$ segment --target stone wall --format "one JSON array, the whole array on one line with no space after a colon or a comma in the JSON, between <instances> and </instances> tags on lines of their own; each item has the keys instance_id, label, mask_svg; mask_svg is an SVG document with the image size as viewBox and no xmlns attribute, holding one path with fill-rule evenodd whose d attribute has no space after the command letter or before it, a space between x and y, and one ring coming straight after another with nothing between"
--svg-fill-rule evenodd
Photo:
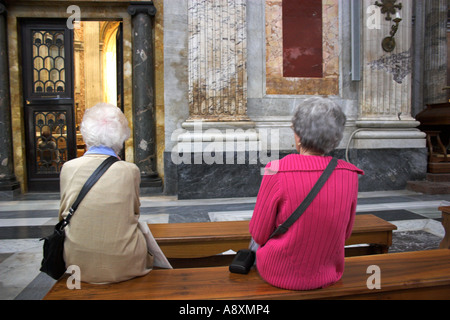
<instances>
[{"instance_id":1,"label":"stone wall","mask_svg":"<svg viewBox=\"0 0 450 320\"><path fill-rule=\"evenodd\" d=\"M182 198L248 196L255 196L259 187L261 169L272 159L279 158L295 151L293 134L289 124L297 104L313 94L326 95L341 105L348 118L343 141L334 154L342 159L347 159L364 169L366 174L361 180L361 191L403 189L408 179L422 179L426 172L426 158L425 135L415 128L419 125L411 115L412 51L412 23L413 1L405 0L401 12L403 19L396 37L398 45L395 51L389 54L381 50L381 41L389 34L392 24L384 20L384 15L378 30L368 29L367 22L370 15L367 10L373 1L363 1L360 13L359 30L351 22L352 2L343 0L323 1L323 34L324 78L292 78L283 76L281 12L282 0L246 0L247 87L247 115L250 121L232 123L212 117L196 117L201 121L201 130L195 130L195 124L189 123L192 113L189 102L196 90L190 85L192 37L188 31L197 28L191 25L189 15L191 8L186 0L166 0L164 22L166 141L165 162L166 191ZM360 81L352 80L352 38L360 36L362 77ZM232 141L237 145L240 140L242 148L226 150L227 143ZM211 5L221 1L206 1ZM201 4L197 3L196 10L200 10ZM396 65L400 66L399 70L394 70ZM237 159L246 159L243 163Z\"/></svg>"}]
</instances>

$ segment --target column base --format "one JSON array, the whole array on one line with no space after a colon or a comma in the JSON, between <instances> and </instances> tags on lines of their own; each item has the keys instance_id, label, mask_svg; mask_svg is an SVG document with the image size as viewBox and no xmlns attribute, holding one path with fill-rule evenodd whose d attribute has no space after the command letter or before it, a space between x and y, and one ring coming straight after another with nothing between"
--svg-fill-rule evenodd
<instances>
[{"instance_id":1,"label":"column base","mask_svg":"<svg viewBox=\"0 0 450 320\"><path fill-rule=\"evenodd\" d=\"M15 178L9 178L11 179L0 180L0 201L8 201L13 200L21 195L21 191L20 184Z\"/></svg>"},{"instance_id":2,"label":"column base","mask_svg":"<svg viewBox=\"0 0 450 320\"><path fill-rule=\"evenodd\" d=\"M153 174L141 175L140 194L143 195L148 195L161 194L163 191L163 186L162 179L158 177L159 176L155 173Z\"/></svg>"},{"instance_id":3,"label":"column base","mask_svg":"<svg viewBox=\"0 0 450 320\"><path fill-rule=\"evenodd\" d=\"M206 119L199 119L191 118L182 123L182 128L191 131L198 131L196 130L205 131L211 129L225 130L236 129L241 129L245 130L250 129L255 129L255 123L249 120L238 120L234 119L224 120L218 120L214 121Z\"/></svg>"},{"instance_id":4,"label":"column base","mask_svg":"<svg viewBox=\"0 0 450 320\"><path fill-rule=\"evenodd\" d=\"M356 121L356 129L352 134L353 143L351 147L358 149L393 149L397 148L401 149L410 148L426 148L426 134L416 128L421 124L417 121L413 120L385 120L360 120Z\"/></svg>"},{"instance_id":5,"label":"column base","mask_svg":"<svg viewBox=\"0 0 450 320\"><path fill-rule=\"evenodd\" d=\"M394 120L389 118L383 119L380 116L380 119L366 119L362 118L356 121L356 126L360 128L416 128L420 126L420 122L412 118L404 120Z\"/></svg>"},{"instance_id":6,"label":"column base","mask_svg":"<svg viewBox=\"0 0 450 320\"><path fill-rule=\"evenodd\" d=\"M186 121L182 126L185 130L172 138L178 142L170 151L166 150L166 163L170 163L167 167L171 168L172 172L166 175L170 177L165 188L176 192L179 199L199 199L256 197L262 178L263 169L270 161L279 159L280 152L279 147L279 136L276 131L273 137L268 133L269 129L265 128L266 133L261 133L262 129L257 129L254 122L246 121L214 122L210 121Z\"/></svg>"},{"instance_id":7,"label":"column base","mask_svg":"<svg viewBox=\"0 0 450 320\"><path fill-rule=\"evenodd\" d=\"M255 122L247 121L213 122L209 121L186 121L181 125L185 131L177 136L177 144L172 152L178 152L184 154L198 153L198 155L214 156L215 153L229 153L234 155L234 152L240 152L251 151L258 152L258 147L259 135L255 128Z\"/></svg>"},{"instance_id":8,"label":"column base","mask_svg":"<svg viewBox=\"0 0 450 320\"><path fill-rule=\"evenodd\" d=\"M426 148L426 134L416 129L395 129L384 129L380 128L376 129L372 128L361 128L353 133L353 148L360 149L387 149L398 148L402 149L407 148Z\"/></svg>"}]
</instances>

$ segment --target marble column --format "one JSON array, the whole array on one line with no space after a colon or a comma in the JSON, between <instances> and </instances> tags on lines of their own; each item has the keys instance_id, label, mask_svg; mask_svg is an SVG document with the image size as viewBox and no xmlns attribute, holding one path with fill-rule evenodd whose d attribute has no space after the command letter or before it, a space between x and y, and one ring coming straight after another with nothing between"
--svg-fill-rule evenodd
<instances>
[{"instance_id":1,"label":"marble column","mask_svg":"<svg viewBox=\"0 0 450 320\"><path fill-rule=\"evenodd\" d=\"M127 12L132 16L133 34L133 106L134 119L133 122L134 136L135 162L141 172L141 193L149 193L161 191L162 182L157 173L156 168L156 132L154 78L153 29L152 31L153 21L156 11L152 1L144 2L131 2Z\"/></svg>"},{"instance_id":2,"label":"marble column","mask_svg":"<svg viewBox=\"0 0 450 320\"><path fill-rule=\"evenodd\" d=\"M240 139L235 130L254 130L254 124L247 115L247 45L246 0L229 1L219 0L187 0L189 38L188 43L189 117L181 126L189 132L180 137L179 141L194 142L193 137L198 141L220 141ZM256 135L252 134L250 138L245 134L242 139L253 141L257 140ZM232 131L231 137L226 135ZM201 127L200 132L196 129ZM216 132L211 135L212 131Z\"/></svg>"},{"instance_id":3,"label":"marble column","mask_svg":"<svg viewBox=\"0 0 450 320\"><path fill-rule=\"evenodd\" d=\"M13 163L12 135L11 122L10 95L9 94L9 75L8 54L7 45L6 14L6 7L0 2L0 200L10 200L20 193L20 186L14 174Z\"/></svg>"},{"instance_id":4,"label":"marble column","mask_svg":"<svg viewBox=\"0 0 450 320\"><path fill-rule=\"evenodd\" d=\"M204 1L188 0L189 31L189 100L190 118L196 120L227 121L248 121L247 112L247 83L246 60L247 41L246 36L246 0L229 1L217 0L208 0Z\"/></svg>"},{"instance_id":5,"label":"marble column","mask_svg":"<svg viewBox=\"0 0 450 320\"><path fill-rule=\"evenodd\" d=\"M358 118L356 122L359 132L355 135L356 147L369 149L380 148L425 148L425 135L415 128L420 124L411 116L412 64L412 23L413 1L409 0L396 1L402 4L401 9L397 9L395 14L391 14L391 20L386 19L388 15L376 10L375 2L371 0L363 0L363 14L365 23L362 32L362 50L363 54L362 65L363 76L360 88L360 101ZM382 46L383 40L391 34L397 12L401 19L394 37L396 45L392 52L386 52ZM374 18L379 14L379 19Z\"/></svg>"}]
</instances>

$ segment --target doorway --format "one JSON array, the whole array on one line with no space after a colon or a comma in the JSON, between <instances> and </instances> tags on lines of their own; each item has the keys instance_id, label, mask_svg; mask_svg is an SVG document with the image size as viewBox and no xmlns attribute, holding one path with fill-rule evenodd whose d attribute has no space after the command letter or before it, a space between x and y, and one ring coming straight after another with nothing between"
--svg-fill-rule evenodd
<instances>
[{"instance_id":1,"label":"doorway","mask_svg":"<svg viewBox=\"0 0 450 320\"><path fill-rule=\"evenodd\" d=\"M82 156L86 150L79 128L84 114L85 110L100 102L106 102L118 106L123 112L123 68L122 35L122 23L119 21L99 21L82 21L76 24L74 30L74 58L75 90L74 94L76 135L77 145L77 157Z\"/></svg>"},{"instance_id":2,"label":"doorway","mask_svg":"<svg viewBox=\"0 0 450 320\"><path fill-rule=\"evenodd\" d=\"M121 21L81 21L72 29L67 28L65 19L24 19L21 23L23 92L26 139L27 191L59 191L59 174L63 164L67 161L83 155L85 151L85 146L79 130L83 115L86 109L100 102L110 102L123 110L123 94L122 25Z\"/></svg>"}]
</instances>

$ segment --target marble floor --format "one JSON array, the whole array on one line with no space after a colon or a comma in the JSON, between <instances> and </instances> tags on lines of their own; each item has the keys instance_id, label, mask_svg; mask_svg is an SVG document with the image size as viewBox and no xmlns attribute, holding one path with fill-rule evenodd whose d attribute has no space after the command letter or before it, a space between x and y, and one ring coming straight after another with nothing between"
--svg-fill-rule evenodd
<instances>
[{"instance_id":1,"label":"marble floor","mask_svg":"<svg viewBox=\"0 0 450 320\"><path fill-rule=\"evenodd\" d=\"M0 201L0 300L41 300L55 282L39 270L42 254L42 243L38 239L49 234L57 220L59 201L59 194L28 194L15 201ZM437 249L444 235L444 230L441 223L441 213L438 208L444 205L450 205L450 195L427 195L406 191L379 192L359 193L357 214L371 213L395 224L398 228L393 237L393 245L389 252L396 252ZM173 197L141 197L141 220L151 223L165 223L200 222L250 219L256 198L188 200L178 200Z\"/></svg>"}]
</instances>

